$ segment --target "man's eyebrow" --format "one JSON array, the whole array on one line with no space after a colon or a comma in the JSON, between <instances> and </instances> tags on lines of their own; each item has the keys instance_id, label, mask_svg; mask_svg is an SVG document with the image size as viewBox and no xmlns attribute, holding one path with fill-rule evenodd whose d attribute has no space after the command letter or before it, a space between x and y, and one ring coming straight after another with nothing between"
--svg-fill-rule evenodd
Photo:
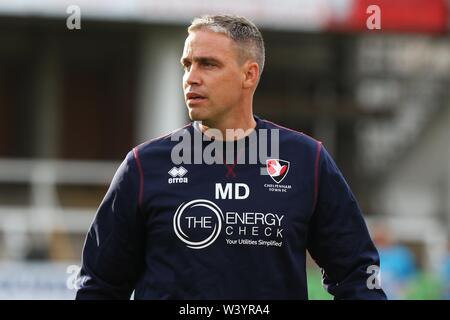
<instances>
[{"instance_id":1,"label":"man's eyebrow","mask_svg":"<svg viewBox=\"0 0 450 320\"><path fill-rule=\"evenodd\" d=\"M196 62L201 63L215 63L220 64L220 61L214 57L206 56L202 57L195 57L192 59ZM191 59L184 57L186 58L181 58L180 63L183 65L189 62L191 62Z\"/></svg>"}]
</instances>

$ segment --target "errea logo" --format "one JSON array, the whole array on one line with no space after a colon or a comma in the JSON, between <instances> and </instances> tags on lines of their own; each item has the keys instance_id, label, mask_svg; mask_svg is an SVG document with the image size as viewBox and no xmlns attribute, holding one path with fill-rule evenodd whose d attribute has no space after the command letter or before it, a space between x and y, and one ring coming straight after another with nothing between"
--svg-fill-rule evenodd
<instances>
[{"instance_id":1,"label":"errea logo","mask_svg":"<svg viewBox=\"0 0 450 320\"><path fill-rule=\"evenodd\" d=\"M187 173L189 171L182 166L178 167L173 167L170 171L169 169L168 174L173 178L169 178L168 181L169 184L178 183L188 183L188 178L183 176L185 176Z\"/></svg>"}]
</instances>

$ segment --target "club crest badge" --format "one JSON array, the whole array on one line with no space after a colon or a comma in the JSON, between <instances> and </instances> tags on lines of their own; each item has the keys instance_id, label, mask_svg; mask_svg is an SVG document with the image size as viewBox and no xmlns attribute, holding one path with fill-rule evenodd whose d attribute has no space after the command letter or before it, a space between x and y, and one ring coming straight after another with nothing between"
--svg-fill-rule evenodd
<instances>
[{"instance_id":1,"label":"club crest badge","mask_svg":"<svg viewBox=\"0 0 450 320\"><path fill-rule=\"evenodd\" d=\"M290 163L287 161L279 159L269 159L267 160L266 161L266 168L269 175L276 183L280 183L286 176L289 170Z\"/></svg>"}]
</instances>

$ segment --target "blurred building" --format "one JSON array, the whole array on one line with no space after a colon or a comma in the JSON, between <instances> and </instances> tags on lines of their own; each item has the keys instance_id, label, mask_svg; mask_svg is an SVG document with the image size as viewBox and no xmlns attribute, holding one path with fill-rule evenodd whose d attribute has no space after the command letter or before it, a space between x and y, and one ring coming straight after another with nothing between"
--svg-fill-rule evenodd
<instances>
[{"instance_id":1,"label":"blurred building","mask_svg":"<svg viewBox=\"0 0 450 320\"><path fill-rule=\"evenodd\" d=\"M235 13L249 17L261 28L266 44L266 65L254 102L255 114L321 139L334 157L356 195L370 226L378 220L386 221L397 240L411 246L424 269L434 271L443 257L450 229L450 40L448 22L449 2L445 0L303 0L191 1L125 0L107 1L23 0L19 2L0 0L0 258L10 261L35 260L79 261L85 235L115 170L128 151L137 144L182 126L188 122L181 87L182 69L179 63L188 24L193 17L206 13ZM381 30L368 30L367 20L371 14L367 9L373 3L381 8ZM67 21L73 13L74 3L81 11L81 29L68 30Z\"/></svg>"}]
</instances>

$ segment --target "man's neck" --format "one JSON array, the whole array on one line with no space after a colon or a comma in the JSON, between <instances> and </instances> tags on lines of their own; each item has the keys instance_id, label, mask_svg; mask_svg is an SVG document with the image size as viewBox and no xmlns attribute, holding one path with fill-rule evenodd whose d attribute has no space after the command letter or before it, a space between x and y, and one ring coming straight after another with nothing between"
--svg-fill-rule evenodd
<instances>
[{"instance_id":1,"label":"man's neck","mask_svg":"<svg viewBox=\"0 0 450 320\"><path fill-rule=\"evenodd\" d=\"M216 123L209 122L205 122L199 123L199 128L204 134L209 136L207 129L215 129L220 131L224 140L230 141L234 140L238 140L243 138L248 135L254 130L256 126L256 122L254 118L252 113L249 113L244 116L241 114L234 117L229 117L226 119Z\"/></svg>"}]
</instances>

